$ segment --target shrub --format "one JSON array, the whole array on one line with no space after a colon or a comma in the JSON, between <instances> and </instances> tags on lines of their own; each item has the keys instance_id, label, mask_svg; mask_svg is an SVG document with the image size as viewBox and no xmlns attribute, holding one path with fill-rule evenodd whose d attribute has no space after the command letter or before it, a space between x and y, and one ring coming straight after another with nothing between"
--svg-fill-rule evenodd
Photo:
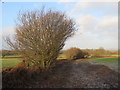
<instances>
[{"instance_id":1,"label":"shrub","mask_svg":"<svg viewBox=\"0 0 120 90\"><path fill-rule=\"evenodd\" d=\"M88 53L79 49L80 48L71 48L65 51L64 52L65 55L67 59L74 59L72 60L76 59L85 58L88 56Z\"/></svg>"},{"instance_id":2,"label":"shrub","mask_svg":"<svg viewBox=\"0 0 120 90\"><path fill-rule=\"evenodd\" d=\"M4 57L11 54L9 50L4 50L0 51L2 52L2 57Z\"/></svg>"},{"instance_id":3,"label":"shrub","mask_svg":"<svg viewBox=\"0 0 120 90\"><path fill-rule=\"evenodd\" d=\"M59 52L63 47L65 44L66 39L73 35L76 30L75 22L71 19L66 16L65 13L61 13L63 12L49 10L47 11L46 12L44 8L39 11L40 10L31 11L20 13L18 17L18 21L16 27L16 34L12 35L15 36L14 40L11 40L11 38L9 36L5 39L8 45L10 45L11 48L16 50L17 52L18 50L18 54L22 55L25 62L28 66L29 67L32 65L36 66L44 70L52 67L59 54Z\"/></svg>"}]
</instances>

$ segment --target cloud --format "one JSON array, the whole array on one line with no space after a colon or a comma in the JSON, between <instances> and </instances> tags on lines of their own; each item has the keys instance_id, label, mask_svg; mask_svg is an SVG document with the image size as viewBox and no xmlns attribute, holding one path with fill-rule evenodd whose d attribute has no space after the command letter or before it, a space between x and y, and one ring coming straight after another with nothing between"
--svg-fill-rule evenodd
<instances>
[{"instance_id":1,"label":"cloud","mask_svg":"<svg viewBox=\"0 0 120 90\"><path fill-rule=\"evenodd\" d=\"M94 16L86 15L87 16L83 15L85 16L80 16L80 19L78 19L78 22L81 28L79 29L82 30L83 33L87 33L85 32L89 33L98 35L96 36L99 37L103 36L105 39L105 37L108 38L113 38L118 36L116 35L118 32L118 20L117 16L107 16L100 18Z\"/></svg>"},{"instance_id":2,"label":"cloud","mask_svg":"<svg viewBox=\"0 0 120 90\"><path fill-rule=\"evenodd\" d=\"M80 2L76 4L75 9L81 10L84 9L89 9L87 8L92 9L96 9L96 8L98 9L101 8L99 9L106 8L111 5L114 3L112 3L108 2L110 3L106 2L108 3L102 2Z\"/></svg>"},{"instance_id":3,"label":"cloud","mask_svg":"<svg viewBox=\"0 0 120 90\"><path fill-rule=\"evenodd\" d=\"M75 13L78 14L82 13L89 14L90 13L91 14L95 14L96 12L96 15L117 15L118 11L118 2L98 2L94 1L96 2L75 2L65 3L65 5L66 7L72 9L68 12L75 14Z\"/></svg>"},{"instance_id":4,"label":"cloud","mask_svg":"<svg viewBox=\"0 0 120 90\"><path fill-rule=\"evenodd\" d=\"M117 27L118 21L118 17L116 16L104 16L101 21L100 23L101 27L107 28L106 27L112 28L113 27Z\"/></svg>"},{"instance_id":5,"label":"cloud","mask_svg":"<svg viewBox=\"0 0 120 90\"><path fill-rule=\"evenodd\" d=\"M96 35L96 38L100 38L102 36L104 38L109 38L113 39L117 38L118 35L116 35L118 32L118 19L117 12L119 12L115 10L117 10L117 3L112 2L114 3L109 2L111 3L101 2L80 2L73 5L72 10L68 12L68 15L74 18L77 23L79 27L78 33L82 33L80 34L87 33L91 33L92 35ZM111 14L107 12L112 12L112 10L114 14ZM81 11L82 10L84 11Z\"/></svg>"},{"instance_id":6,"label":"cloud","mask_svg":"<svg viewBox=\"0 0 120 90\"><path fill-rule=\"evenodd\" d=\"M79 10L87 8L91 6L91 3L85 2L87 3L77 3L75 7L76 10Z\"/></svg>"},{"instance_id":7,"label":"cloud","mask_svg":"<svg viewBox=\"0 0 120 90\"><path fill-rule=\"evenodd\" d=\"M77 23L79 27L78 31L75 33L74 37L71 38L66 41L66 45L65 45L64 49L67 49L74 46L74 47L85 48L98 48L102 46L103 47L106 49L117 49L118 47L118 19L117 12L116 10L114 15L112 14L107 14L106 11L107 10L110 4L107 6L105 6L106 2L103 6L105 7L100 7L97 6L96 9L100 8L98 9L102 12L100 13L104 13L104 15L100 16L99 15L97 16L93 14L94 13L98 13L96 12L98 11L94 10L93 13L89 12L89 8L93 9L91 8L94 8L90 6L94 3L89 4L91 3L87 3L82 6L78 8L84 9L87 9L87 13L83 13L78 9L75 10L76 6L71 10L71 13L69 10L68 14L69 13L68 15L74 18ZM110 6L110 8L114 8L115 10L115 7ZM112 4L111 4L111 5L115 6ZM105 10L104 9L104 8L107 9ZM96 4L94 7L95 8ZM107 11L107 13L108 12L110 11Z\"/></svg>"},{"instance_id":8,"label":"cloud","mask_svg":"<svg viewBox=\"0 0 120 90\"><path fill-rule=\"evenodd\" d=\"M9 35L13 35L15 32L15 27L6 27L8 28L3 28L3 30L1 30L0 31L2 31L2 35L4 36Z\"/></svg>"},{"instance_id":9,"label":"cloud","mask_svg":"<svg viewBox=\"0 0 120 90\"><path fill-rule=\"evenodd\" d=\"M6 27L8 28L3 28L1 31L0 29L1 37L0 39L1 45L0 49L10 49L9 45L5 42L4 38L7 36L10 36L10 38L14 38L12 37L14 33L15 35L15 27Z\"/></svg>"}]
</instances>

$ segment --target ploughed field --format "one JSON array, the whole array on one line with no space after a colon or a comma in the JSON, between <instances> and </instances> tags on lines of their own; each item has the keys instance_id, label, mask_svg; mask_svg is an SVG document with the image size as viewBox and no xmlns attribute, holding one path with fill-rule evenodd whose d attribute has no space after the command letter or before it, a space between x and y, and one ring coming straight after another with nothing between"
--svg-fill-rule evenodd
<instances>
[{"instance_id":1,"label":"ploughed field","mask_svg":"<svg viewBox=\"0 0 120 90\"><path fill-rule=\"evenodd\" d=\"M86 59L69 60L65 60L64 54L62 58L62 56L58 57L58 59L56 63L56 65L50 72L40 73L35 74L36 72L29 71L22 69L18 70L13 68L7 69L3 73L3 87L18 87L37 88L118 88L118 74L119 76L118 69L118 64L119 58L115 57L105 57L99 58L101 57ZM16 56L10 56L1 59L3 67L1 68L10 67L14 67L21 62L21 58ZM26 75L25 75L26 73L28 77L26 79Z\"/></svg>"}]
</instances>

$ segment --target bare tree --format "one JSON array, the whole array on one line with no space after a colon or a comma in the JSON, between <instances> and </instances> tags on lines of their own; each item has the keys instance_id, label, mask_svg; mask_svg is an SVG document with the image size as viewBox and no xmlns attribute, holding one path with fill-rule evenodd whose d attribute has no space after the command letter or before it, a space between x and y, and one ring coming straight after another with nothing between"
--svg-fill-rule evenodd
<instances>
[{"instance_id":1,"label":"bare tree","mask_svg":"<svg viewBox=\"0 0 120 90\"><path fill-rule=\"evenodd\" d=\"M16 27L16 32L14 36L14 41L10 41L12 40L8 37L6 39L7 42L10 46L18 51L20 55L22 55L26 63L30 66L32 65L37 66L42 69L46 69L51 67L53 63L57 58L60 50L62 49L67 38L74 34L75 29L76 31L75 24L72 19L65 17L67 16L63 13L56 11L49 10L47 11L43 8L39 11L30 11L24 12L18 15L18 21Z\"/></svg>"}]
</instances>

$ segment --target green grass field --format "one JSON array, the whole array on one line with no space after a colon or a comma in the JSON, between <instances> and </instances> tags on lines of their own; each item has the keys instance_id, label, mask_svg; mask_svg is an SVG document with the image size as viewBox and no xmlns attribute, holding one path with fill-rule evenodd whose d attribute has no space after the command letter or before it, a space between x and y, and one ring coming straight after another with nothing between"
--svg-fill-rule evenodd
<instances>
[{"instance_id":1,"label":"green grass field","mask_svg":"<svg viewBox=\"0 0 120 90\"><path fill-rule=\"evenodd\" d=\"M110 57L108 58L94 58L89 60L90 63L95 64L100 64L105 65L112 69L116 71L118 71L118 61L120 58L116 58Z\"/></svg>"},{"instance_id":2,"label":"green grass field","mask_svg":"<svg viewBox=\"0 0 120 90\"><path fill-rule=\"evenodd\" d=\"M20 57L20 55L14 55L14 56L12 56L10 55L10 56L4 56L8 58L0 58L1 61L2 61L2 68L5 68L5 67L13 67L15 66L21 62L20 59L16 57ZM60 55L57 59L65 59L65 56L64 55ZM14 58L11 58L11 57L14 57ZM1 56L1 57L3 57ZM9 57L10 57L10 58Z\"/></svg>"},{"instance_id":3,"label":"green grass field","mask_svg":"<svg viewBox=\"0 0 120 90\"><path fill-rule=\"evenodd\" d=\"M111 57L105 57L107 58L103 57L105 58L95 58L87 59L86 61L93 64L100 64L105 65L114 70L118 71L118 58L114 57L115 58ZM21 57L17 55L18 56L6 56L7 58L1 58L0 60L2 60L2 68L9 67L13 67L17 65L17 64L21 62L20 60L21 59L16 57ZM64 54L60 54L58 58L57 57L58 61L60 59L66 59L66 58ZM13 58L9 58L10 57L15 57ZM83 60L84 62L84 59Z\"/></svg>"},{"instance_id":4,"label":"green grass field","mask_svg":"<svg viewBox=\"0 0 120 90\"><path fill-rule=\"evenodd\" d=\"M17 65L17 64L21 62L18 58L6 58L8 59L0 59L1 60L2 60L2 68L9 67L13 67Z\"/></svg>"}]
</instances>

